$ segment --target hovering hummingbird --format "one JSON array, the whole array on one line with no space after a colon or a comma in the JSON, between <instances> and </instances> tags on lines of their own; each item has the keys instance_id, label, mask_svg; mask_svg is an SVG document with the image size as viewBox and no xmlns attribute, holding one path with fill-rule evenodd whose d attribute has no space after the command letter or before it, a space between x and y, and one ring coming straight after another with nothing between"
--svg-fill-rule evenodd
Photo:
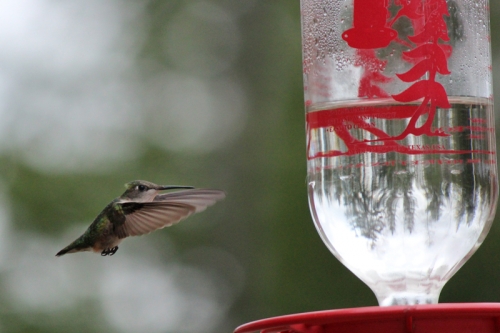
<instances>
[{"instance_id":1,"label":"hovering hummingbird","mask_svg":"<svg viewBox=\"0 0 500 333\"><path fill-rule=\"evenodd\" d=\"M118 245L125 237L142 235L174 224L191 215L202 211L225 197L224 191L209 189L196 189L190 186L168 186L158 185L147 181L137 180L125 184L126 189L124 193L106 206L82 235L69 245L57 253L56 256L61 256L67 253L86 251L100 252L102 256L114 255L118 249ZM181 191L159 194L161 190L184 189Z\"/></svg>"}]
</instances>

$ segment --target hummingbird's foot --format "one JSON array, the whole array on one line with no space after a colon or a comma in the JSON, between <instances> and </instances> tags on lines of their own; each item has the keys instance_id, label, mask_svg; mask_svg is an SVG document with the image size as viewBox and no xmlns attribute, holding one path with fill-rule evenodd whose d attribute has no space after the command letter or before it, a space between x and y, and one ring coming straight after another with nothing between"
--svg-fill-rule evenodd
<instances>
[{"instance_id":1,"label":"hummingbird's foot","mask_svg":"<svg viewBox=\"0 0 500 333\"><path fill-rule=\"evenodd\" d=\"M112 248L111 247L109 255L111 256L115 254L117 252L118 248L118 246L116 246Z\"/></svg>"},{"instance_id":2,"label":"hummingbird's foot","mask_svg":"<svg viewBox=\"0 0 500 333\"><path fill-rule=\"evenodd\" d=\"M107 255L111 256L114 255L117 251L118 250L118 246L116 246L112 248L108 248L104 250L101 252L101 256L109 256Z\"/></svg>"}]
</instances>

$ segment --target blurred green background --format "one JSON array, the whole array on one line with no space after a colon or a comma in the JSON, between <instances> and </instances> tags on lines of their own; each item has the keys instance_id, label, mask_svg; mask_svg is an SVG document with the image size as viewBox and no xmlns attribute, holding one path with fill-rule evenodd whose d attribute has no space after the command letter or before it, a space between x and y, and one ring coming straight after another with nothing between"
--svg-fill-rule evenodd
<instances>
[{"instance_id":1,"label":"blurred green background","mask_svg":"<svg viewBox=\"0 0 500 333\"><path fill-rule=\"evenodd\" d=\"M266 317L316 310L377 305L373 293L332 256L319 238L308 211L306 188L305 132L302 81L300 14L299 1L281 0L131 1L107 0L1 0L0 11L0 332L229 332L242 323ZM116 256L106 258L86 253L54 258L55 253L79 235L106 204L124 191L123 184L137 178L164 184L177 184L225 189L227 199L180 224L145 237L131 238L124 242ZM500 302L500 228L497 220L482 247L446 286L440 297L441 302ZM500 93L500 2L491 0L493 64L497 97Z\"/></svg>"}]
</instances>

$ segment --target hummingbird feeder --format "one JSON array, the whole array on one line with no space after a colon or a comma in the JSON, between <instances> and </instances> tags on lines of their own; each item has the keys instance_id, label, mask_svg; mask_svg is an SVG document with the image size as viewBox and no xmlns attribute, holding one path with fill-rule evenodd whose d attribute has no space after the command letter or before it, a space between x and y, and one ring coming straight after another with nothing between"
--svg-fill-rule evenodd
<instances>
[{"instance_id":1,"label":"hummingbird feeder","mask_svg":"<svg viewBox=\"0 0 500 333\"><path fill-rule=\"evenodd\" d=\"M237 327L235 333L354 333L358 332L393 333L433 333L500 332L500 303L454 304L438 304L439 295L444 285L472 255L484 240L493 222L498 198L498 183L493 104L489 17L489 0L301 0L304 92L306 113L306 147L309 205L315 226L322 240L336 258L372 289L380 306L303 313L259 320Z\"/></svg>"}]
</instances>

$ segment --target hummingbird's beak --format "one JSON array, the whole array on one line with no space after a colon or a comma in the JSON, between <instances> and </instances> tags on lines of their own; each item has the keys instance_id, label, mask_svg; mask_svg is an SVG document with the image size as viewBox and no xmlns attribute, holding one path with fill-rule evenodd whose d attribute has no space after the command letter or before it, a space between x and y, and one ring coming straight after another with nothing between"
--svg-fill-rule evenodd
<instances>
[{"instance_id":1,"label":"hummingbird's beak","mask_svg":"<svg viewBox=\"0 0 500 333\"><path fill-rule=\"evenodd\" d=\"M156 189L159 190L164 190L181 189L194 189L194 187L192 186L184 186L171 185L167 186L160 186Z\"/></svg>"}]
</instances>

